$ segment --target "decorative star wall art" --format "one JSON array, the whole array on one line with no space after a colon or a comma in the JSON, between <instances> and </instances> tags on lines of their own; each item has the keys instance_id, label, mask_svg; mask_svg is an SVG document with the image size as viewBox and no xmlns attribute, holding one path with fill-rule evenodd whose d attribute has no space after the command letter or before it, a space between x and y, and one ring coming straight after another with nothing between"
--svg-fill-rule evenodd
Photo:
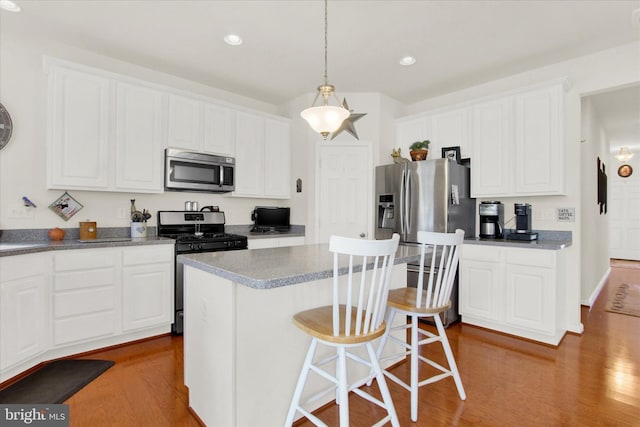
<instances>
[{"instance_id":1,"label":"decorative star wall art","mask_svg":"<svg viewBox=\"0 0 640 427\"><path fill-rule=\"evenodd\" d=\"M343 131L346 131L354 137L359 140L357 132L355 128L354 123L366 115L368 113L353 113L353 110L350 110L345 97L343 100L342 106L346 109L351 113L349 117L343 121L341 125L336 131L332 133L331 140L332 140Z\"/></svg>"}]
</instances>

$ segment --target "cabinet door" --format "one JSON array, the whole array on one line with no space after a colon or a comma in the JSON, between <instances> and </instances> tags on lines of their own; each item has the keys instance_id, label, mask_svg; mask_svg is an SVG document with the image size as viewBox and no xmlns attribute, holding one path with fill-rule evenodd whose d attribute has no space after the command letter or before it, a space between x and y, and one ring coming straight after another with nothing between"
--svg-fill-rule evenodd
<instances>
[{"instance_id":1,"label":"cabinet door","mask_svg":"<svg viewBox=\"0 0 640 427\"><path fill-rule=\"evenodd\" d=\"M142 192L163 192L162 123L162 111L164 95L160 92L147 88L119 82L117 93L116 150L116 165L115 184L116 190Z\"/></svg>"},{"instance_id":2,"label":"cabinet door","mask_svg":"<svg viewBox=\"0 0 640 427\"><path fill-rule=\"evenodd\" d=\"M110 185L109 176L110 154L109 145L112 138L110 111L112 80L102 77L52 65L49 78L50 103L49 107L48 188L70 189L107 189Z\"/></svg>"},{"instance_id":3,"label":"cabinet door","mask_svg":"<svg viewBox=\"0 0 640 427\"><path fill-rule=\"evenodd\" d=\"M169 95L168 118L168 147L177 148L194 151L201 151L203 144L203 103L195 99L174 95Z\"/></svg>"},{"instance_id":4,"label":"cabinet door","mask_svg":"<svg viewBox=\"0 0 640 427\"><path fill-rule=\"evenodd\" d=\"M555 270L556 266L555 251L517 249L506 250L505 265L505 283L504 290L505 324L551 335L555 334L557 301L556 296Z\"/></svg>"},{"instance_id":5,"label":"cabinet door","mask_svg":"<svg viewBox=\"0 0 640 427\"><path fill-rule=\"evenodd\" d=\"M236 117L236 167L235 174L236 182L234 194L248 196L262 196L264 192L264 126L265 120L258 116L251 114L237 112Z\"/></svg>"},{"instance_id":6,"label":"cabinet door","mask_svg":"<svg viewBox=\"0 0 640 427\"><path fill-rule=\"evenodd\" d=\"M551 87L527 92L515 96L515 191L517 195L552 194L562 194L564 190L564 147L562 118L564 113L563 106L563 93L562 84Z\"/></svg>"},{"instance_id":7,"label":"cabinet door","mask_svg":"<svg viewBox=\"0 0 640 427\"><path fill-rule=\"evenodd\" d=\"M413 142L425 140L431 138L430 129L430 120L425 116L423 116L396 122L396 145L401 148L402 157L409 158L409 147Z\"/></svg>"},{"instance_id":8,"label":"cabinet door","mask_svg":"<svg viewBox=\"0 0 640 427\"><path fill-rule=\"evenodd\" d=\"M0 286L0 371L17 364L45 351L48 346L48 276L47 269L49 265L47 256L42 254L10 256L0 262L2 274Z\"/></svg>"},{"instance_id":9,"label":"cabinet door","mask_svg":"<svg viewBox=\"0 0 640 427\"><path fill-rule=\"evenodd\" d=\"M473 164L471 170L472 175L471 184L471 197L502 196L508 196L512 191L511 181L513 166L511 144L512 146L511 116L512 110L510 98L505 98L473 106L472 152Z\"/></svg>"},{"instance_id":10,"label":"cabinet door","mask_svg":"<svg viewBox=\"0 0 640 427\"><path fill-rule=\"evenodd\" d=\"M231 109L211 104L205 104L204 109L204 140L203 151L215 154L229 156L234 156L235 152L234 135L234 113Z\"/></svg>"},{"instance_id":11,"label":"cabinet door","mask_svg":"<svg viewBox=\"0 0 640 427\"><path fill-rule=\"evenodd\" d=\"M466 315L488 320L497 321L501 320L502 293L501 272L500 263L496 262L460 259L460 275L459 294L460 312L463 317Z\"/></svg>"},{"instance_id":12,"label":"cabinet door","mask_svg":"<svg viewBox=\"0 0 640 427\"><path fill-rule=\"evenodd\" d=\"M290 126L286 123L270 119L266 119L265 124L264 151L264 194L266 197L281 198L290 198L291 187L290 180Z\"/></svg>"},{"instance_id":13,"label":"cabinet door","mask_svg":"<svg viewBox=\"0 0 640 427\"><path fill-rule=\"evenodd\" d=\"M122 302L123 330L125 331L171 324L173 320L174 274L174 245L155 245L126 248L123 249Z\"/></svg>"},{"instance_id":14,"label":"cabinet door","mask_svg":"<svg viewBox=\"0 0 640 427\"><path fill-rule=\"evenodd\" d=\"M173 286L171 263L156 264L123 267L123 330L126 331L172 323L172 302Z\"/></svg>"},{"instance_id":15,"label":"cabinet door","mask_svg":"<svg viewBox=\"0 0 640 427\"><path fill-rule=\"evenodd\" d=\"M441 158L441 148L446 147L460 147L461 157L470 157L469 134L469 127L468 125L470 109L465 108L437 114L431 117L432 129L431 143L429 147L430 153L429 158Z\"/></svg>"}]
</instances>

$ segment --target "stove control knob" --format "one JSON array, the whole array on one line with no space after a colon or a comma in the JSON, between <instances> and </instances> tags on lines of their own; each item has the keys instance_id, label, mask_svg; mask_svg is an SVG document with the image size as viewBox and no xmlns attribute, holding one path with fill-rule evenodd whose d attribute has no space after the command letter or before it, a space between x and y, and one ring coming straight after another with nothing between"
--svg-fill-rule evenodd
<instances>
[{"instance_id":1,"label":"stove control knob","mask_svg":"<svg viewBox=\"0 0 640 427\"><path fill-rule=\"evenodd\" d=\"M202 250L203 246L201 243L199 243L195 246L197 246L197 250Z\"/></svg>"}]
</instances>

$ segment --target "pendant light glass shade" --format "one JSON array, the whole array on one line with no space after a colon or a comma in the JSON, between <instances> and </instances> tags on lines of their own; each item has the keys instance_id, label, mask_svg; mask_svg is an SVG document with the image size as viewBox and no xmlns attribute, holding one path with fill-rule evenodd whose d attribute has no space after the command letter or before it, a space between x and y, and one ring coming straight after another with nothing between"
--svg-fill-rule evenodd
<instances>
[{"instance_id":1,"label":"pendant light glass shade","mask_svg":"<svg viewBox=\"0 0 640 427\"><path fill-rule=\"evenodd\" d=\"M327 41L328 37L327 24L327 0L325 0L325 31L324 56L324 85L318 86L318 91L311 107L306 109L301 112L301 117L306 120L312 129L322 135L325 140L329 134L338 130L345 119L349 117L350 111L340 105L340 101L335 94L335 89L333 85L328 84L327 73ZM338 101L338 106L333 106L329 105L329 100L332 95ZM320 106L315 106L317 99L321 99Z\"/></svg>"},{"instance_id":2,"label":"pendant light glass shade","mask_svg":"<svg viewBox=\"0 0 640 427\"><path fill-rule=\"evenodd\" d=\"M621 162L625 163L626 162L630 160L634 155L628 148L628 147L625 146L620 148L618 153L614 155L615 158Z\"/></svg>"}]
</instances>

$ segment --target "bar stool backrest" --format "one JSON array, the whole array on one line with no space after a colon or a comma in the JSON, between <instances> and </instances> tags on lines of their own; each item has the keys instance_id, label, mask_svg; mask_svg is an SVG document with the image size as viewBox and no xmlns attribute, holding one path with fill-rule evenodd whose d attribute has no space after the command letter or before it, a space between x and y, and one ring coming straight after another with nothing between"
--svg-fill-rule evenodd
<instances>
[{"instance_id":1,"label":"bar stool backrest","mask_svg":"<svg viewBox=\"0 0 640 427\"><path fill-rule=\"evenodd\" d=\"M436 308L448 305L451 294L459 260L459 249L463 242L464 236L464 230L458 229L453 233L442 233L419 231L416 239L421 245L420 272L428 273L428 283L424 283L425 274L419 274L416 297L416 308Z\"/></svg>"},{"instance_id":2,"label":"bar stool backrest","mask_svg":"<svg viewBox=\"0 0 640 427\"><path fill-rule=\"evenodd\" d=\"M390 240L369 240L349 238L337 236L330 236L329 249L333 254L334 265L333 276L333 336L357 336L367 334L379 328L384 318L391 275L396 253L399 243L399 234L394 234Z\"/></svg>"}]
</instances>

